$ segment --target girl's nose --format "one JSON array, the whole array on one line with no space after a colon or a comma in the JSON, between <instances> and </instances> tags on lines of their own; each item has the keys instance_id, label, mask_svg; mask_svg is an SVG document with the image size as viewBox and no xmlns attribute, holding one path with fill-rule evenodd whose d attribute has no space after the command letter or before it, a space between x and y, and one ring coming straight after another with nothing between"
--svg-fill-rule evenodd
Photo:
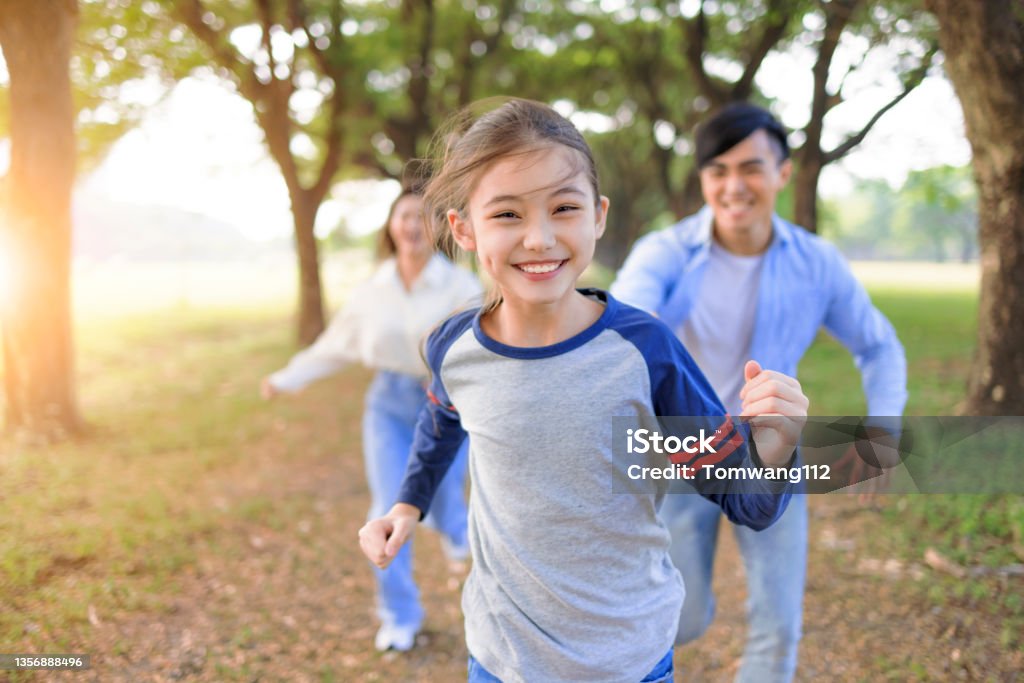
<instances>
[{"instance_id":1,"label":"girl's nose","mask_svg":"<svg viewBox=\"0 0 1024 683\"><path fill-rule=\"evenodd\" d=\"M541 251L554 247L555 243L554 229L548 220L542 219L531 221L527 224L523 242L524 247L530 250Z\"/></svg>"}]
</instances>

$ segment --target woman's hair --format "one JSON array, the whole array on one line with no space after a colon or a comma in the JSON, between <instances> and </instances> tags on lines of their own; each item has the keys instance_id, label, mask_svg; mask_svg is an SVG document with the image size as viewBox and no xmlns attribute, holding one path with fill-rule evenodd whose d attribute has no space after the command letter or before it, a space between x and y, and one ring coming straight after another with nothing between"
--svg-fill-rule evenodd
<instances>
[{"instance_id":1,"label":"woman's hair","mask_svg":"<svg viewBox=\"0 0 1024 683\"><path fill-rule=\"evenodd\" d=\"M510 156L524 155L559 145L575 150L572 174L585 172L594 192L595 204L600 201L596 166L590 149L582 135L573 124L546 104L519 98L489 98L472 104L450 118L435 136L432 146L430 177L424 192L424 215L436 248L450 258L455 258L457 246L451 233L447 213L454 209L465 219L469 198L483 174L498 160Z\"/></svg>"},{"instance_id":2,"label":"woman's hair","mask_svg":"<svg viewBox=\"0 0 1024 683\"><path fill-rule=\"evenodd\" d=\"M390 225L397 207L401 200L409 196L422 197L422 190L418 187L412 186L402 188L401 192L391 205L385 222L382 228L378 231L375 250L375 257L379 262L396 255L397 249L396 245L390 233Z\"/></svg>"}]
</instances>

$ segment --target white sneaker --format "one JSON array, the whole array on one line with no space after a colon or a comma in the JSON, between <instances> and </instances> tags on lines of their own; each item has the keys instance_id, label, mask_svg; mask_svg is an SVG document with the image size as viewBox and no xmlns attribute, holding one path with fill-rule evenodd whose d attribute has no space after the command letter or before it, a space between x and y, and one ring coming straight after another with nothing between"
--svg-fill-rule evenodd
<instances>
[{"instance_id":1,"label":"white sneaker","mask_svg":"<svg viewBox=\"0 0 1024 683\"><path fill-rule=\"evenodd\" d=\"M410 626L402 626L382 625L378 631L375 638L375 649L382 652L387 650L406 651L411 650L415 643L418 628Z\"/></svg>"}]
</instances>

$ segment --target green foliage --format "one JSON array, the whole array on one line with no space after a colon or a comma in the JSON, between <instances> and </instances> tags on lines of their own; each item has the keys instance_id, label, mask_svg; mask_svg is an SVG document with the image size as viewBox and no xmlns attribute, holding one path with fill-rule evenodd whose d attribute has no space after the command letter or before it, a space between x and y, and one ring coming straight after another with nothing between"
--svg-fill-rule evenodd
<instances>
[{"instance_id":1,"label":"green foliage","mask_svg":"<svg viewBox=\"0 0 1024 683\"><path fill-rule=\"evenodd\" d=\"M737 96L767 103L754 80L765 54L795 46L820 47L825 6L816 0L737 0L700 4L700 14L688 14L694 5L633 0L609 12L598 2L557 3L526 0L343 3L329 0L260 3L253 0L82 0L78 46L71 66L79 113L80 154L84 168L96 163L111 143L132 126L174 81L195 74L218 74L252 102L260 124L281 134L274 156L284 168L296 168L298 182L308 188L318 181L335 135L341 135L336 179L401 175L405 161L425 155L431 135L445 117L470 100L507 93L555 103L604 118L576 119L590 134L608 188L616 185L612 221L600 258L609 265L620 263L634 236L693 209L692 128L708 111ZM884 3L862 3L846 25L843 40L867 56L877 45L897 52L896 77L903 78L917 67L934 32L934 21L910 0L889 0ZM861 65L835 63L833 106L841 104L844 69L854 74ZM949 227L943 243L952 242L955 228ZM4 110L0 106L0 136L4 126Z\"/></svg>"},{"instance_id":2,"label":"green foliage","mask_svg":"<svg viewBox=\"0 0 1024 683\"><path fill-rule=\"evenodd\" d=\"M964 261L976 258L978 252L977 239L977 204L976 187L969 167L941 166L921 171L915 171L910 174L903 188L904 197L909 201L901 205L897 218L897 224L908 242L932 250L936 260L942 261L952 256Z\"/></svg>"},{"instance_id":3,"label":"green foliage","mask_svg":"<svg viewBox=\"0 0 1024 683\"><path fill-rule=\"evenodd\" d=\"M910 173L902 187L894 190L883 180L861 181L855 191L847 197L826 201L828 219L824 231L853 258L928 259L938 261L955 260L968 261L977 258L977 197L970 167L943 166Z\"/></svg>"},{"instance_id":4,"label":"green foliage","mask_svg":"<svg viewBox=\"0 0 1024 683\"><path fill-rule=\"evenodd\" d=\"M122 0L81 0L76 41L70 66L74 100L78 114L77 126L79 166L85 170L99 163L113 142L138 123L154 104L165 94L175 81L202 64L193 41L185 33L161 16L159 5L155 1L129 2Z\"/></svg>"}]
</instances>

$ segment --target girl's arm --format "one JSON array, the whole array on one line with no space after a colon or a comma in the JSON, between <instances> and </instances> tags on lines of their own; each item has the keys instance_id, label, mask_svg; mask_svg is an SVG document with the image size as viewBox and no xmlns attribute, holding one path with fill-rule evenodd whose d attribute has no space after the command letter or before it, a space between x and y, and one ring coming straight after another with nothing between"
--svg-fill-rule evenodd
<instances>
[{"instance_id":1,"label":"girl's arm","mask_svg":"<svg viewBox=\"0 0 1024 683\"><path fill-rule=\"evenodd\" d=\"M387 566L413 532L417 524L426 514L436 491L455 458L466 436L458 413L452 404L441 379L441 368L445 354L453 341L472 319L472 311L454 316L441 325L427 340L425 354L432 378L428 392L428 400L419 415L406 473L395 504L385 516L367 523L359 533L361 548L368 558L382 568Z\"/></svg>"},{"instance_id":2,"label":"girl's arm","mask_svg":"<svg viewBox=\"0 0 1024 683\"><path fill-rule=\"evenodd\" d=\"M688 416L691 422L711 421L722 423L708 425L715 436L711 443L714 451L699 454L687 463L697 475L692 478L693 493L679 492L671 495L700 495L717 504L731 521L758 530L768 527L782 515L794 487L788 480L759 476L737 478L712 476L709 468L737 468L754 475L760 470L790 465L808 404L796 381L778 373L763 371L756 362L748 362L744 372L746 378L744 415L760 417L749 426L729 417L713 389L683 346L670 330L659 324L650 327L651 337L646 344L650 365L653 405L658 416Z\"/></svg>"},{"instance_id":3,"label":"girl's arm","mask_svg":"<svg viewBox=\"0 0 1024 683\"><path fill-rule=\"evenodd\" d=\"M414 531L419 521L426 515L437 488L454 460L466 436L454 408L444 405L431 393L431 400L422 410L418 420L410 459L396 503L387 514L366 524L359 532L360 546L367 558L381 568L386 568Z\"/></svg>"}]
</instances>

